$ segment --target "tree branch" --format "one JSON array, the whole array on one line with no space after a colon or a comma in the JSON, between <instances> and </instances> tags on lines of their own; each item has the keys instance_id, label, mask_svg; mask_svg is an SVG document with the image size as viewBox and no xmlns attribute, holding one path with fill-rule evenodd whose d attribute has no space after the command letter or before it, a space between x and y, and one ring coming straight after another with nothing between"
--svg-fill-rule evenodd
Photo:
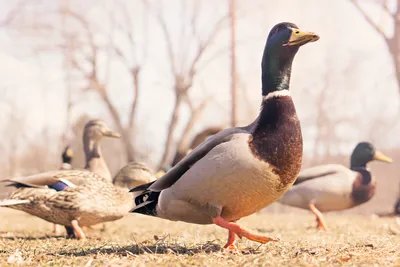
<instances>
[{"instance_id":1,"label":"tree branch","mask_svg":"<svg viewBox=\"0 0 400 267\"><path fill-rule=\"evenodd\" d=\"M374 28L378 34L380 34L385 40L385 41L389 43L389 39L388 38L382 30L371 18L359 4L357 0L351 0L351 4L352 2L356 8L357 9L372 28Z\"/></svg>"}]
</instances>

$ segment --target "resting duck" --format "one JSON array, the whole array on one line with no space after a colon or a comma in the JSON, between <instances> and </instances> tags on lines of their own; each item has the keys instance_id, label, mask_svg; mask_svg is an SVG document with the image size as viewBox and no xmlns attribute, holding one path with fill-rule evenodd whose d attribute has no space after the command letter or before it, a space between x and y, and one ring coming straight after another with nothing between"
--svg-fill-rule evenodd
<instances>
[{"instance_id":1,"label":"resting duck","mask_svg":"<svg viewBox=\"0 0 400 267\"><path fill-rule=\"evenodd\" d=\"M262 243L278 240L273 238L252 233L238 225L236 221L243 217L250 215L269 205L281 197L293 184L301 167L302 155L302 138L300 124L289 90L292 62L300 46L320 39L313 33L300 31L296 25L291 23L280 23L273 27L267 40L262 61L262 101L260 115L249 126L226 129L207 139L159 179L154 182L137 187L131 190L135 195L134 201L137 206L131 211L167 219L199 224L215 224L228 230L228 241L224 248L235 249L235 235Z\"/></svg>"},{"instance_id":2,"label":"resting duck","mask_svg":"<svg viewBox=\"0 0 400 267\"><path fill-rule=\"evenodd\" d=\"M322 165L303 170L300 174L292 187L278 202L287 205L305 209L310 209L316 216L318 229L326 230L327 228L321 212L344 210L357 206L368 201L374 196L376 187L376 182L370 171L366 166L371 161L376 160L390 163L392 160L376 150L372 144L365 142L361 142L355 148L351 156L350 169L342 165L336 164L332 164Z\"/></svg>"},{"instance_id":3,"label":"resting duck","mask_svg":"<svg viewBox=\"0 0 400 267\"><path fill-rule=\"evenodd\" d=\"M0 206L21 210L50 222L66 226L67 237L84 239L85 235L80 226L88 226L108 221L116 220L127 214L132 206L131 196L126 189L115 187L110 180L92 172L85 170L60 170L23 177L13 178L1 181L8 182L11 187L17 188L8 199L0 201ZM84 130L85 150L89 165L93 170L102 165L98 170L104 170L105 163L102 159L98 142L104 136L116 137L120 135L112 131L101 120L96 120L87 122Z\"/></svg>"},{"instance_id":4,"label":"resting duck","mask_svg":"<svg viewBox=\"0 0 400 267\"><path fill-rule=\"evenodd\" d=\"M140 162L130 162L120 170L114 178L113 183L118 186L127 188L131 188L147 183L154 181L156 179L155 175L151 169L144 163Z\"/></svg>"}]
</instances>

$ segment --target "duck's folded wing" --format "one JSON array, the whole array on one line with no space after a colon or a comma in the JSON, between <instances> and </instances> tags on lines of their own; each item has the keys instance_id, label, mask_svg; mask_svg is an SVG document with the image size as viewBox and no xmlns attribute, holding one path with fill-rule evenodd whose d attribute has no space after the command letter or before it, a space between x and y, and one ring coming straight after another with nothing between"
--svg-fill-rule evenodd
<instances>
[{"instance_id":1,"label":"duck's folded wing","mask_svg":"<svg viewBox=\"0 0 400 267\"><path fill-rule=\"evenodd\" d=\"M56 171L46 172L38 174L22 177L16 177L7 179L2 181L10 184L7 185L19 188L22 187L44 188L53 187L59 192L58 188L73 187L84 183L86 179L90 179L94 175L90 172L86 171L80 171L72 170L68 171L64 170L65 171Z\"/></svg>"},{"instance_id":2,"label":"duck's folded wing","mask_svg":"<svg viewBox=\"0 0 400 267\"><path fill-rule=\"evenodd\" d=\"M248 130L245 128L230 128L222 131L211 137L197 147L192 151L183 159L163 176L159 179L151 184L148 188L152 191L160 191L169 187L173 185L188 169L207 154L211 150L216 146L222 143L229 141L231 136L238 133L248 133ZM132 191L137 191L136 188Z\"/></svg>"},{"instance_id":3,"label":"duck's folded wing","mask_svg":"<svg viewBox=\"0 0 400 267\"><path fill-rule=\"evenodd\" d=\"M309 180L320 178L330 175L333 175L344 171L348 171L348 170L345 166L338 164L325 164L327 165L322 165L302 170L296 180L294 184L295 185L302 183Z\"/></svg>"}]
</instances>

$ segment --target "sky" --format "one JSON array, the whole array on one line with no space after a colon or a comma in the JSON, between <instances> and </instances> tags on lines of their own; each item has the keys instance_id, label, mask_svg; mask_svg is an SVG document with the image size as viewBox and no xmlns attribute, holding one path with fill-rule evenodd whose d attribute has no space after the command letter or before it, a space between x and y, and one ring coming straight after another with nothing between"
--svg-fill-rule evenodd
<instances>
[{"instance_id":1,"label":"sky","mask_svg":"<svg viewBox=\"0 0 400 267\"><path fill-rule=\"evenodd\" d=\"M287 21L296 23L301 29L315 32L321 36L320 41L302 47L294 60L291 89L303 127L303 132L306 152L312 151L315 135L315 129L312 118L316 116L316 97L328 78L331 103L325 103L334 116L355 117L364 125L376 117L391 117L397 112L399 104L398 90L390 57L384 41L366 22L349 0L270 0L266 1L252 0L238 0L237 43L238 76L240 83L240 124L247 124L255 118L259 109L260 99L260 65L262 53L269 30L278 22ZM46 127L53 133L58 134L64 130L65 120L66 85L61 56L56 53L36 53L33 48L37 39L22 36L5 28L0 28L0 69L2 76L0 91L3 96L0 106L5 121L9 111L24 114L28 135L34 136ZM151 147L156 153L161 152L174 99L172 92L173 81L166 55L165 40L159 26L152 15L147 15L139 1L131 1L127 9L135 29L138 44L145 44L148 54L141 78L142 94L140 98L138 118L141 145ZM229 60L226 48L229 43L227 27L221 30L200 64L208 63L196 76L193 93L199 103L204 96L212 99L195 130L199 130L208 125L228 125L229 119L230 87ZM102 67L102 78L108 80L109 93L121 114L127 114L132 97L131 81L125 67L111 54L112 62L109 68ZM178 39L183 25L187 25L188 19L179 0L152 1L156 8L161 8L171 34L176 54L181 53L188 43L188 54L192 56L195 40ZM82 93L83 83L74 81L75 90L74 99L78 104L73 109L73 119L84 113L111 122L109 115L99 97L92 93ZM107 33L111 26L107 19L107 12L114 9L112 2L102 1L96 5L89 1L77 9L91 19L100 33ZM194 8L199 15L199 29L206 32L226 11L227 6L221 1L203 0L201 5ZM337 151L350 151L357 141L366 138L365 127L349 127L345 125L334 129L346 140L340 144ZM387 33L391 34L390 22L371 1L364 1L363 7L376 19ZM398 124L390 134L383 137L379 144L386 147L399 145L398 136ZM0 0L0 18L5 16L12 6L11 1ZM128 51L126 40L114 32L112 40ZM95 41L106 45L110 40L99 33ZM54 1L42 1L47 8L53 9ZM105 65L109 54L105 53L101 59L101 65ZM193 8L193 1L185 1L189 8ZM149 21L147 26L142 25L147 16ZM187 112L183 111L183 118L187 118ZM39 41L51 43L52 39ZM120 19L120 12L113 15ZM4 123L0 128L6 131Z\"/></svg>"}]
</instances>

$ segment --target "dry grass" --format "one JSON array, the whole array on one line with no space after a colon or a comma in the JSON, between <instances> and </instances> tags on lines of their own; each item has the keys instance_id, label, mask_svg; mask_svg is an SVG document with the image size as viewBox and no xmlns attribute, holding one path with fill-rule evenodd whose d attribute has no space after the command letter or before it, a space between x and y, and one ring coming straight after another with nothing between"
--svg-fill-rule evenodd
<instances>
[{"instance_id":1,"label":"dry grass","mask_svg":"<svg viewBox=\"0 0 400 267\"><path fill-rule=\"evenodd\" d=\"M51 235L52 226L48 223L20 212L0 209L1 222L0 237L0 266L19 264L37 266L109 266L210 265L227 265L254 266L258 265L277 266L350 266L359 265L400 266L400 235L393 230L394 218L376 218L369 216L342 214L327 214L326 219L330 229L329 233L316 231L313 215L306 213L278 214L270 213L257 214L244 219L240 223L256 232L280 238L280 242L261 245L245 240L239 241L240 253L234 254L220 249L226 240L227 232L215 226L201 226L169 221L138 215L132 215L113 223L109 223L106 232L92 231L88 232L89 239L85 241L67 240L60 236Z\"/></svg>"}]
</instances>

